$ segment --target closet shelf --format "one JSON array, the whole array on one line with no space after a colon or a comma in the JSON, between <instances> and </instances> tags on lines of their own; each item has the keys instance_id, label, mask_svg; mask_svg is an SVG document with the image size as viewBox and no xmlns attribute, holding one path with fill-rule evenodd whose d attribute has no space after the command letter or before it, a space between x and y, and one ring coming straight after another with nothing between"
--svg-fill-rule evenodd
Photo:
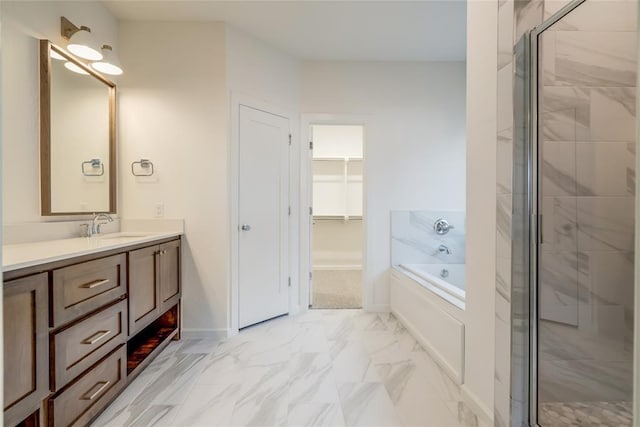
<instances>
[{"instance_id":1,"label":"closet shelf","mask_svg":"<svg viewBox=\"0 0 640 427\"><path fill-rule=\"evenodd\" d=\"M314 221L319 220L343 220L347 221L354 220L361 220L364 218L360 215L314 215L313 218Z\"/></svg>"},{"instance_id":2,"label":"closet shelf","mask_svg":"<svg viewBox=\"0 0 640 427\"><path fill-rule=\"evenodd\" d=\"M344 162L348 161L351 162L353 161L358 162L363 160L363 158L353 157L313 157L312 161L335 161Z\"/></svg>"}]
</instances>

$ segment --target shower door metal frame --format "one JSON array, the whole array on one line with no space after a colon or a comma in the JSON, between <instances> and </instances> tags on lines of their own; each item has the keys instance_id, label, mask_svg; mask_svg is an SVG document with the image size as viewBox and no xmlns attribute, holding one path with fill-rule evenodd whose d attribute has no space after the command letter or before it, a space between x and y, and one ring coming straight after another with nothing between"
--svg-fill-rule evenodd
<instances>
[{"instance_id":1,"label":"shower door metal frame","mask_svg":"<svg viewBox=\"0 0 640 427\"><path fill-rule=\"evenodd\" d=\"M538 138L538 108L539 82L538 39L541 34L566 16L587 0L573 0L541 24L525 34L525 45L530 50L525 56L529 61L525 69L529 70L525 76L529 81L525 84L526 90L524 96L529 109L527 122L529 143L526 169L528 184L528 196L529 226L528 235L530 247L529 254L529 396L529 426L542 427L538 423L538 327L539 305L538 301L539 289L539 252L542 241L542 217L539 211L541 195L541 186L539 180L541 176L540 163L540 146Z\"/></svg>"}]
</instances>

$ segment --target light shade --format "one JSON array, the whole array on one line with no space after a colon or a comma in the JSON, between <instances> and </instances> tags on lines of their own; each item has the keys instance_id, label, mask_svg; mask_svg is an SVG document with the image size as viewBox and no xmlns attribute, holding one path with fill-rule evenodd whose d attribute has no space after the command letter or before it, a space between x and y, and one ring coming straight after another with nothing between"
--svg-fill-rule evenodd
<instances>
[{"instance_id":1,"label":"light shade","mask_svg":"<svg viewBox=\"0 0 640 427\"><path fill-rule=\"evenodd\" d=\"M99 61L104 57L97 46L98 45L93 38L88 27L83 26L69 38L69 42L66 49L73 54L81 58L92 61Z\"/></svg>"},{"instance_id":2,"label":"light shade","mask_svg":"<svg viewBox=\"0 0 640 427\"><path fill-rule=\"evenodd\" d=\"M97 62L93 62L90 66L97 71L105 74L114 75L121 75L123 72L118 59L114 53L110 45L103 45L102 49L103 59Z\"/></svg>"},{"instance_id":3,"label":"light shade","mask_svg":"<svg viewBox=\"0 0 640 427\"><path fill-rule=\"evenodd\" d=\"M103 56L100 50L100 46L94 39L91 33L91 29L86 26L77 26L63 16L61 19L61 36L68 41L67 50L78 57L88 60L95 61L101 60Z\"/></svg>"},{"instance_id":4,"label":"light shade","mask_svg":"<svg viewBox=\"0 0 640 427\"><path fill-rule=\"evenodd\" d=\"M68 69L76 73L85 75L89 75L89 73L79 66L72 62L68 61L63 65Z\"/></svg>"}]
</instances>

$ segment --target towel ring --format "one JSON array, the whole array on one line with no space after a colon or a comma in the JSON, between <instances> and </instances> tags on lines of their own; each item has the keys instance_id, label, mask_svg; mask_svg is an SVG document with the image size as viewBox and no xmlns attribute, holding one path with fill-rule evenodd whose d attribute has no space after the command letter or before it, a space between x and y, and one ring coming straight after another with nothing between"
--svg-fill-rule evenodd
<instances>
[{"instance_id":1,"label":"towel ring","mask_svg":"<svg viewBox=\"0 0 640 427\"><path fill-rule=\"evenodd\" d=\"M131 171L134 176L152 176L154 173L154 166L152 162L150 160L146 159L139 159L141 160L132 162L131 167ZM141 169L149 171L146 173L136 173L135 169L135 165L140 165Z\"/></svg>"},{"instance_id":2,"label":"towel ring","mask_svg":"<svg viewBox=\"0 0 640 427\"><path fill-rule=\"evenodd\" d=\"M100 160L100 159L95 158L97 159L86 160L88 161L83 161L81 165L82 170L82 174L85 176L103 176L104 174L104 165ZM91 165L92 169L96 169L100 168L100 172L98 173L88 173L85 167L85 165Z\"/></svg>"}]
</instances>

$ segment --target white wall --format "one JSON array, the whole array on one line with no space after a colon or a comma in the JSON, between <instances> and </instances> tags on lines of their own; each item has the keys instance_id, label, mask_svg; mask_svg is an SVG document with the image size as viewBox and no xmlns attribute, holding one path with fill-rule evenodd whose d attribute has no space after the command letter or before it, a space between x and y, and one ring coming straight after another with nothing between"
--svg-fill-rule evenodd
<instances>
[{"instance_id":1,"label":"white wall","mask_svg":"<svg viewBox=\"0 0 640 427\"><path fill-rule=\"evenodd\" d=\"M298 61L260 40L231 26L226 25L227 75L227 83L230 93L245 95L267 104L297 113L300 102L300 65Z\"/></svg>"},{"instance_id":2,"label":"white wall","mask_svg":"<svg viewBox=\"0 0 640 427\"><path fill-rule=\"evenodd\" d=\"M183 326L186 332L212 333L226 331L229 272L228 154L227 129L228 117L224 25L220 23L158 23L125 21L120 23L120 58L125 70L119 87L120 169L120 194L122 215L127 218L153 218L156 203L163 203L165 218L185 218L185 233L183 255ZM142 157L150 159L154 164L156 173L153 178L134 178L128 165Z\"/></svg>"},{"instance_id":3,"label":"white wall","mask_svg":"<svg viewBox=\"0 0 640 427\"><path fill-rule=\"evenodd\" d=\"M462 210L465 206L465 66L463 62L411 63L329 62L304 62L302 68L301 111L305 113L323 113L365 116L365 205L367 246L366 255L367 270L364 274L365 286L365 308L384 310L389 306L390 237L390 210L441 209Z\"/></svg>"},{"instance_id":4,"label":"white wall","mask_svg":"<svg viewBox=\"0 0 640 427\"><path fill-rule=\"evenodd\" d=\"M39 142L39 39L48 39L61 46L67 45L60 35L60 17L65 16L75 24L89 26L97 40L114 46L114 51L118 51L117 35L118 23L104 5L98 2L65 2L43 1L39 2L1 1L2 14L2 36L3 43L1 73L2 104L11 107L2 109L3 179L3 224L43 221L47 219L40 217Z\"/></svg>"},{"instance_id":5,"label":"white wall","mask_svg":"<svg viewBox=\"0 0 640 427\"><path fill-rule=\"evenodd\" d=\"M485 413L492 414L493 410L494 345L495 247L496 212L496 102L497 80L496 72L497 56L497 1L468 2L467 17L467 219L467 246L466 337L465 383L463 390L479 401Z\"/></svg>"}]
</instances>

